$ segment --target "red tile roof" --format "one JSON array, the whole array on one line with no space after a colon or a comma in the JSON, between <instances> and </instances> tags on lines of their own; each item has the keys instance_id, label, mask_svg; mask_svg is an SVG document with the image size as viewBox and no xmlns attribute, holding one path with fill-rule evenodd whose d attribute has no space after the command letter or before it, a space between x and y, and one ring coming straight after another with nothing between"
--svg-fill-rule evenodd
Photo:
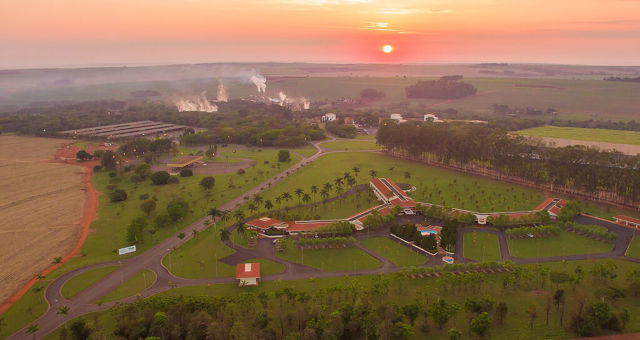
<instances>
[{"instance_id":1,"label":"red tile roof","mask_svg":"<svg viewBox=\"0 0 640 340\"><path fill-rule=\"evenodd\" d=\"M548 211L553 214L557 216L560 212L561 209L557 204L555 205L551 208Z\"/></svg>"},{"instance_id":2,"label":"red tile roof","mask_svg":"<svg viewBox=\"0 0 640 340\"><path fill-rule=\"evenodd\" d=\"M236 278L238 279L251 278L260 278L260 263L238 263L236 269Z\"/></svg>"},{"instance_id":3,"label":"red tile roof","mask_svg":"<svg viewBox=\"0 0 640 340\"><path fill-rule=\"evenodd\" d=\"M374 186L378 191L379 191L386 197L393 195L393 192L378 178L374 178L370 181Z\"/></svg>"},{"instance_id":4,"label":"red tile roof","mask_svg":"<svg viewBox=\"0 0 640 340\"><path fill-rule=\"evenodd\" d=\"M535 210L541 210L543 209L555 199L553 198L547 198L534 209Z\"/></svg>"},{"instance_id":5,"label":"red tile roof","mask_svg":"<svg viewBox=\"0 0 640 340\"><path fill-rule=\"evenodd\" d=\"M246 223L247 225L261 229L268 229L276 226L281 225L284 227L285 222L267 217L264 217L250 221Z\"/></svg>"},{"instance_id":6,"label":"red tile roof","mask_svg":"<svg viewBox=\"0 0 640 340\"><path fill-rule=\"evenodd\" d=\"M640 224L640 219L638 219L623 215L618 215L613 218L622 221L626 221L631 222L636 224Z\"/></svg>"},{"instance_id":7,"label":"red tile roof","mask_svg":"<svg viewBox=\"0 0 640 340\"><path fill-rule=\"evenodd\" d=\"M389 203L390 203L395 206L399 206L403 208L411 207L415 207L416 205L415 201L411 200L407 200L403 201L397 198L389 201Z\"/></svg>"}]
</instances>

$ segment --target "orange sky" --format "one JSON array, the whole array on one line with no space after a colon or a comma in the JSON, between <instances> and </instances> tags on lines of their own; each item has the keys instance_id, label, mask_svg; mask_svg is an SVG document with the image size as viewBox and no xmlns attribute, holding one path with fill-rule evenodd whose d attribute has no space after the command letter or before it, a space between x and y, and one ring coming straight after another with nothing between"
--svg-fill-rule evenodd
<instances>
[{"instance_id":1,"label":"orange sky","mask_svg":"<svg viewBox=\"0 0 640 340\"><path fill-rule=\"evenodd\" d=\"M0 68L51 66L238 61L378 62L540 62L582 64L640 64L640 0L386 0L54 0L0 0ZM394 46L394 52L388 55L381 53L381 46L388 43Z\"/></svg>"}]
</instances>

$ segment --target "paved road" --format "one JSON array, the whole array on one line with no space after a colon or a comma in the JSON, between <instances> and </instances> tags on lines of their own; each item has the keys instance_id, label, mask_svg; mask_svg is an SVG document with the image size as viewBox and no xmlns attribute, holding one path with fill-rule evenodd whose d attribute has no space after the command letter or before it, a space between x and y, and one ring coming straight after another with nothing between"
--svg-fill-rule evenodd
<instances>
[{"instance_id":1,"label":"paved road","mask_svg":"<svg viewBox=\"0 0 640 340\"><path fill-rule=\"evenodd\" d=\"M36 337L41 338L69 320L88 313L108 309L117 304L135 301L139 297L133 296L114 302L98 305L94 302L141 271L146 268L156 272L157 278L153 285L140 294L141 299L177 287L229 283L235 282L234 278L187 279L175 277L161 263L162 258L174 248L184 244L192 236L192 230L202 231L207 227L204 222L209 218L204 217L138 256L120 261L113 261L86 266L60 276L46 288L45 297L49 305L48 311L34 322L41 328ZM271 240L265 239L258 242L257 249L253 250L243 248L229 241L224 243L235 250L234 254L222 259L223 263L234 264L252 258L265 258L285 265L284 273L262 277L263 281L300 279L313 277L318 278L365 275L399 272L401 268L395 265L382 256L361 245L360 241L363 237L376 236L388 236L389 227L358 236L355 246L382 262L382 267L366 270L327 272L285 260L275 256L275 248ZM485 231L498 234L501 254L503 260L509 259L517 263L528 263L601 258L621 258L640 263L640 260L623 257L634 231L609 222L599 220L589 216L580 216L578 222L585 224L596 224L603 225L619 235L616 245L611 253L534 259L521 259L510 257L504 231ZM301 161L223 205L218 209L231 210L246 202L244 197L250 197L277 183L301 167L323 155L331 153L348 152L339 150L326 150L321 147L322 143L332 140L311 143L318 151L310 157L302 157ZM113 265L120 265L118 269L71 299L66 299L61 295L60 291L65 282L76 275L88 270ZM459 231L455 258L458 263L473 261L463 258L463 234L476 228L464 228ZM442 255L431 256L425 266L434 266L442 264ZM27 335L24 328L7 339L25 339ZM56 313L61 306L69 306L69 314L63 317ZM182 239L176 237L181 231L189 236Z\"/></svg>"}]
</instances>

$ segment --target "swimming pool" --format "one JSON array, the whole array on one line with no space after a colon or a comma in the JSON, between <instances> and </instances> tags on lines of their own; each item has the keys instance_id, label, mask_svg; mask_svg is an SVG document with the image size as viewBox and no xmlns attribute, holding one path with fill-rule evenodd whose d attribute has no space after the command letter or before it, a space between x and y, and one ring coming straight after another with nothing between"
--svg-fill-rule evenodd
<instances>
[{"instance_id":1,"label":"swimming pool","mask_svg":"<svg viewBox=\"0 0 640 340\"><path fill-rule=\"evenodd\" d=\"M426 236L427 235L432 234L436 235L437 233L437 231L433 230L421 230L420 232L422 236Z\"/></svg>"}]
</instances>

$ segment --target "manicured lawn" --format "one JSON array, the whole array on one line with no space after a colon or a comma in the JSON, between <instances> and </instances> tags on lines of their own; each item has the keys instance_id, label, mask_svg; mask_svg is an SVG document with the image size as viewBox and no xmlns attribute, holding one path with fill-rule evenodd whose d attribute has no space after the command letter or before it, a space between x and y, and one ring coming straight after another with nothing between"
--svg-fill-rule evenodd
<instances>
[{"instance_id":1,"label":"manicured lawn","mask_svg":"<svg viewBox=\"0 0 640 340\"><path fill-rule=\"evenodd\" d=\"M320 197L317 197L317 206L302 208L295 207L288 210L288 214L295 220L332 219L338 219L350 217L369 208L380 204L370 190L365 192L355 193L334 201L323 203Z\"/></svg>"},{"instance_id":2,"label":"manicured lawn","mask_svg":"<svg viewBox=\"0 0 640 340\"><path fill-rule=\"evenodd\" d=\"M145 268L144 270L134 276L107 294L97 302L100 303L115 301L138 294L147 288L153 285L156 278L156 276L154 272Z\"/></svg>"},{"instance_id":3,"label":"manicured lawn","mask_svg":"<svg viewBox=\"0 0 640 340\"><path fill-rule=\"evenodd\" d=\"M499 243L497 235L479 231L477 232L465 233L464 238L464 257L470 259L483 262L501 261Z\"/></svg>"},{"instance_id":4,"label":"manicured lawn","mask_svg":"<svg viewBox=\"0 0 640 340\"><path fill-rule=\"evenodd\" d=\"M260 263L260 272L261 276L280 274L284 271L285 267L283 264L266 259L262 258L258 258L256 259L250 259L243 262L246 263Z\"/></svg>"},{"instance_id":5,"label":"manicured lawn","mask_svg":"<svg viewBox=\"0 0 640 340\"><path fill-rule=\"evenodd\" d=\"M508 240L509 248L511 255L517 257L528 258L559 256L563 256L581 254L588 254L603 253L611 251L613 245L608 243L598 241L566 231L562 231L555 236L540 238L534 238L512 239Z\"/></svg>"},{"instance_id":6,"label":"manicured lawn","mask_svg":"<svg viewBox=\"0 0 640 340\"><path fill-rule=\"evenodd\" d=\"M53 281L50 274L49 276L35 284L29 291L25 293L21 299L20 299L6 311L0 315L4 322L2 327L0 327L0 338L4 339L6 337L32 322L41 315L47 311L47 303L44 298L44 288L39 292L35 292L34 288L39 287L45 287Z\"/></svg>"},{"instance_id":7,"label":"manicured lawn","mask_svg":"<svg viewBox=\"0 0 640 340\"><path fill-rule=\"evenodd\" d=\"M427 262L428 259L425 256L413 251L406 247L386 237L374 237L372 238L367 238L361 241L362 245L372 250L400 267L421 265Z\"/></svg>"},{"instance_id":8,"label":"manicured lawn","mask_svg":"<svg viewBox=\"0 0 640 340\"><path fill-rule=\"evenodd\" d=\"M278 257L294 262L299 263L325 271L348 271L378 268L381 264L379 261L357 248L353 247L329 249L313 249L303 250L299 249L292 244L288 244L287 249L283 252L277 254Z\"/></svg>"},{"instance_id":9,"label":"manicured lawn","mask_svg":"<svg viewBox=\"0 0 640 340\"><path fill-rule=\"evenodd\" d=\"M636 131L615 130L586 128L567 127L547 126L543 126L517 131L516 133L521 135L541 137L547 137L598 142L640 145L640 132Z\"/></svg>"},{"instance_id":10,"label":"manicured lawn","mask_svg":"<svg viewBox=\"0 0 640 340\"><path fill-rule=\"evenodd\" d=\"M637 258L640 258L640 236L634 236L626 252L626 256Z\"/></svg>"},{"instance_id":11,"label":"manicured lawn","mask_svg":"<svg viewBox=\"0 0 640 340\"><path fill-rule=\"evenodd\" d=\"M383 148L375 143L375 141L365 141L367 140L359 141L339 140L337 141L328 142L321 144L322 148L333 150L348 150L352 151L369 150L379 150Z\"/></svg>"},{"instance_id":12,"label":"manicured lawn","mask_svg":"<svg viewBox=\"0 0 640 340\"><path fill-rule=\"evenodd\" d=\"M358 134L355 138L355 139L366 140L376 140L376 136L374 135L368 135Z\"/></svg>"},{"instance_id":13,"label":"manicured lawn","mask_svg":"<svg viewBox=\"0 0 640 340\"><path fill-rule=\"evenodd\" d=\"M99 281L111 273L119 267L117 266L110 266L90 270L77 275L70 279L62 286L61 293L65 298L69 299L95 283Z\"/></svg>"}]
</instances>

